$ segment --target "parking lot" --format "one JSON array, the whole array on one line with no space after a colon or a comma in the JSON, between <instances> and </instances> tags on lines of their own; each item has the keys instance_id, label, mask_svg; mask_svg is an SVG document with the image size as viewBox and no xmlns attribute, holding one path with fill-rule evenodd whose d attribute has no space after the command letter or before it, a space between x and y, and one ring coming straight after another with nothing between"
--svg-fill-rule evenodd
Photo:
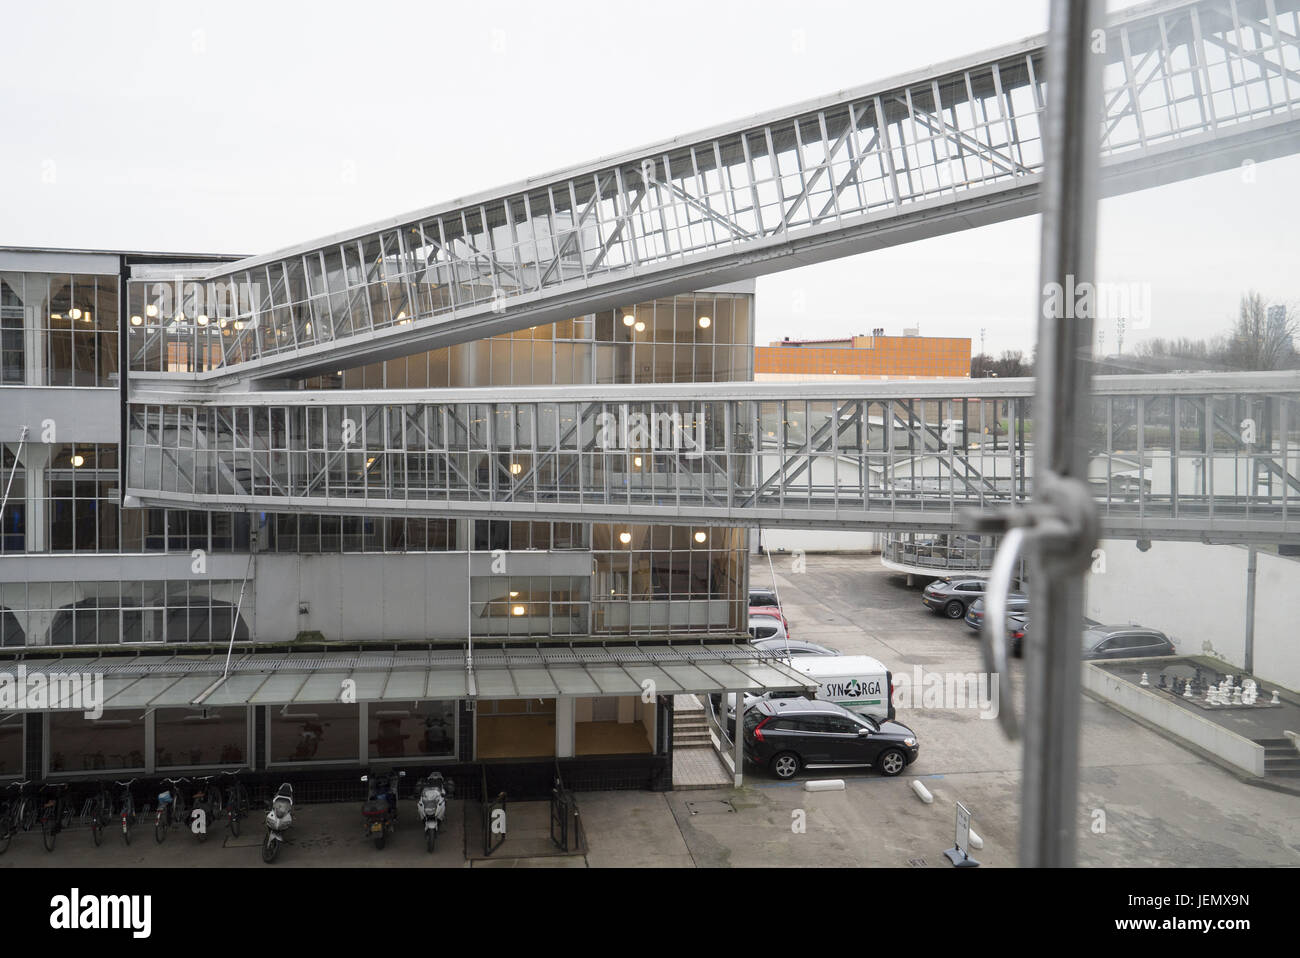
<instances>
[{"instance_id":1,"label":"parking lot","mask_svg":"<svg viewBox=\"0 0 1300 958\"><path fill-rule=\"evenodd\" d=\"M536 837L513 831L493 860L472 862L473 867L950 866L941 853L953 844L954 802L966 804L985 847L973 853L986 867L1016 864L1021 747L1005 740L998 724L972 709L900 708L898 719L914 729L922 745L918 760L895 779L867 770L802 773L792 782L780 782L762 770L747 767L744 787L672 792L585 792L577 795L589 851L576 857L511 857L509 851L538 847ZM1084 698L1082 716L1078 860L1087 865L1164 866L1300 865L1300 799L1243 783L1217 766L1099 702ZM929 613L920 603L921 582L910 588L872 556L807 556L805 572L795 573L788 558L774 557L776 581L794 637L877 658L897 674L919 665L927 672L975 672L980 670L978 641L965 624ZM408 801L404 826L384 850L376 851L361 833L358 805L303 805L296 813L295 837L274 868L352 866L467 867L464 807L453 801L446 831L433 855L426 854ZM54 853L46 854L36 833L17 836L0 867L78 865L261 867L259 816L253 816L238 841L215 836L202 846L179 830L159 847L144 827L128 849L111 830L97 849L81 829L64 833ZM810 777L846 779L845 791L806 793L801 782ZM922 804L909 785L919 778L935 796L933 805ZM753 585L769 585L766 562L756 562ZM1023 672L1018 660L1013 665L1018 691Z\"/></svg>"}]
</instances>

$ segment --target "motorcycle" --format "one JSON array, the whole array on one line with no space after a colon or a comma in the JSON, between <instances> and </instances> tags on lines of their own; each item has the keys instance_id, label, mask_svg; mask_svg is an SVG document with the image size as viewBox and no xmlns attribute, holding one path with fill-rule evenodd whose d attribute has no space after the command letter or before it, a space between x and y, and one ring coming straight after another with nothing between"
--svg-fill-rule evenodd
<instances>
[{"instance_id":1,"label":"motorcycle","mask_svg":"<svg viewBox=\"0 0 1300 958\"><path fill-rule=\"evenodd\" d=\"M441 773L435 771L418 783L419 795L417 806L418 813L423 828L428 853L434 852L437 835L445 820L447 799L451 797L454 787L452 782L445 780Z\"/></svg>"},{"instance_id":2,"label":"motorcycle","mask_svg":"<svg viewBox=\"0 0 1300 958\"><path fill-rule=\"evenodd\" d=\"M290 783L282 783L271 803L271 807L266 816L266 837L262 847L263 861L269 864L274 861L281 845L285 842L285 835L292 825L292 810L294 802L294 790Z\"/></svg>"},{"instance_id":3,"label":"motorcycle","mask_svg":"<svg viewBox=\"0 0 1300 958\"><path fill-rule=\"evenodd\" d=\"M387 836L396 830L398 818L397 812L398 786L400 778L405 776L405 772L393 772L385 770L361 776L361 781L369 783L368 796L362 810L366 835L372 839L377 850L384 848Z\"/></svg>"}]
</instances>

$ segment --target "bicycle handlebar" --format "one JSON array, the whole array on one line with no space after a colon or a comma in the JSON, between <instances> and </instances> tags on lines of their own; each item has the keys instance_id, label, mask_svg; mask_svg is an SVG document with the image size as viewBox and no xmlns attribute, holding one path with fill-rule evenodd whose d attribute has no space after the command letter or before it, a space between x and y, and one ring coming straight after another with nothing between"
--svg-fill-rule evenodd
<instances>
[{"instance_id":1,"label":"bicycle handlebar","mask_svg":"<svg viewBox=\"0 0 1300 958\"><path fill-rule=\"evenodd\" d=\"M121 786L127 787L134 783L137 779L134 778L128 781L115 781L114 784Z\"/></svg>"},{"instance_id":2,"label":"bicycle handlebar","mask_svg":"<svg viewBox=\"0 0 1300 958\"><path fill-rule=\"evenodd\" d=\"M20 787L32 784L32 780L26 780L22 781L16 781L8 784L5 788L13 788Z\"/></svg>"}]
</instances>

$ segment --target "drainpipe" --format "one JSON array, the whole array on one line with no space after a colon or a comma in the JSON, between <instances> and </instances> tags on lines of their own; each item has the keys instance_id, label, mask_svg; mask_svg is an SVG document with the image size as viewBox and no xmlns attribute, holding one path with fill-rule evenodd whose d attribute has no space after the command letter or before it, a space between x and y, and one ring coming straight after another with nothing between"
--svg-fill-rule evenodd
<instances>
[{"instance_id":1,"label":"drainpipe","mask_svg":"<svg viewBox=\"0 0 1300 958\"><path fill-rule=\"evenodd\" d=\"M1254 674L1254 647L1257 557L1257 549L1252 545L1248 550L1248 558L1246 588L1246 617L1244 651L1244 670L1249 676Z\"/></svg>"}]
</instances>

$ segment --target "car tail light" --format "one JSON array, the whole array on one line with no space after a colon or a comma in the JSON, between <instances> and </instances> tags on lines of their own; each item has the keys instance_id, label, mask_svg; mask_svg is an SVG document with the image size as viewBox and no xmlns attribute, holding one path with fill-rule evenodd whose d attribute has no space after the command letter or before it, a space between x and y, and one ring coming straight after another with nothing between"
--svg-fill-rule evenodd
<instances>
[{"instance_id":1,"label":"car tail light","mask_svg":"<svg viewBox=\"0 0 1300 958\"><path fill-rule=\"evenodd\" d=\"M769 716L763 718L754 729L754 734L756 741L763 742L764 738L762 734L762 729L767 723L771 721L771 717Z\"/></svg>"},{"instance_id":2,"label":"car tail light","mask_svg":"<svg viewBox=\"0 0 1300 958\"><path fill-rule=\"evenodd\" d=\"M1022 639L1024 636L1024 632L1019 630L1012 633L1012 638L1017 639Z\"/></svg>"}]
</instances>

